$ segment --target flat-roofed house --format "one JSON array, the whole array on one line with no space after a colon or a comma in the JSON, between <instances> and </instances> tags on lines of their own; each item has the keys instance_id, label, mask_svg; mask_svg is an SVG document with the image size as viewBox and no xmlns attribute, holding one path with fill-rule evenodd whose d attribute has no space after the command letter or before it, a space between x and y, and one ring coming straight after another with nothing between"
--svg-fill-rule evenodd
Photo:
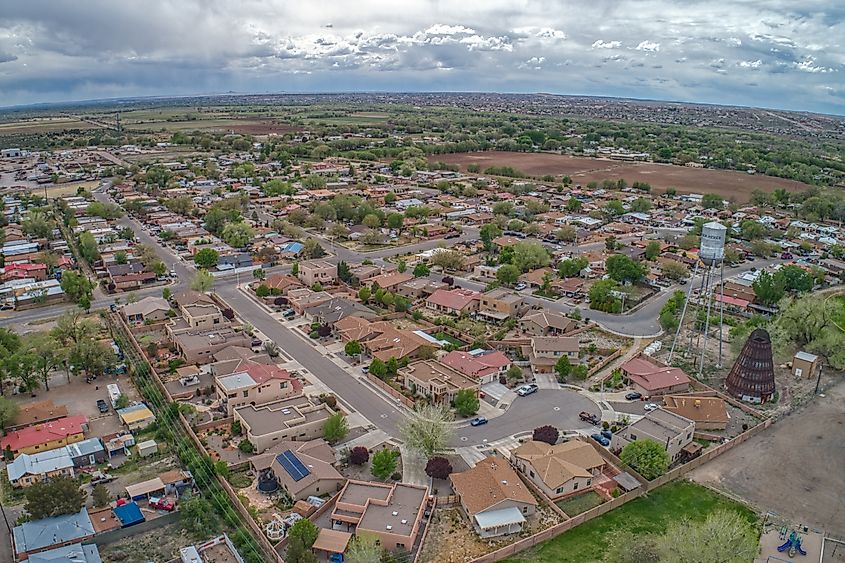
<instances>
[{"instance_id":1,"label":"flat-roofed house","mask_svg":"<svg viewBox=\"0 0 845 563\"><path fill-rule=\"evenodd\" d=\"M324 260L310 260L299 263L298 277L306 286L310 287L317 283L323 286L332 285L337 281L337 266Z\"/></svg>"},{"instance_id":2,"label":"flat-roofed house","mask_svg":"<svg viewBox=\"0 0 845 563\"><path fill-rule=\"evenodd\" d=\"M236 331L230 326L222 326L215 329L191 329L172 334L172 340L188 364L203 364L210 361L214 354L230 346L250 348L252 339L242 331Z\"/></svg>"},{"instance_id":3,"label":"flat-roofed house","mask_svg":"<svg viewBox=\"0 0 845 563\"><path fill-rule=\"evenodd\" d=\"M349 480L339 494L330 517L333 529L343 529L356 535L372 535L376 537L380 546L389 551L401 550L410 551L416 543L428 501L428 488L421 486L403 483L388 484L353 480Z\"/></svg>"},{"instance_id":4,"label":"flat-roofed house","mask_svg":"<svg viewBox=\"0 0 845 563\"><path fill-rule=\"evenodd\" d=\"M499 287L482 294L478 311L478 315L495 322L502 322L510 318L517 318L522 310L524 301L520 295L510 290Z\"/></svg>"},{"instance_id":5,"label":"flat-roofed house","mask_svg":"<svg viewBox=\"0 0 845 563\"><path fill-rule=\"evenodd\" d=\"M303 396L299 396L259 406L247 405L236 408L233 413L234 419L240 422L247 438L255 447L258 454L282 441L308 441L322 436L322 425L335 412L325 404L315 404Z\"/></svg>"},{"instance_id":6,"label":"flat-roofed house","mask_svg":"<svg viewBox=\"0 0 845 563\"><path fill-rule=\"evenodd\" d=\"M689 376L681 369L667 365L651 357L642 354L623 363L621 367L623 374L630 382L636 391L646 396L659 395L675 393L684 393L688 391L690 382Z\"/></svg>"},{"instance_id":7,"label":"flat-roofed house","mask_svg":"<svg viewBox=\"0 0 845 563\"><path fill-rule=\"evenodd\" d=\"M650 439L662 445L669 455L672 461L677 460L686 446L692 442L695 429L695 422L663 408L659 408L648 413L643 417L613 435L611 442L611 448L616 451L637 440Z\"/></svg>"},{"instance_id":8,"label":"flat-roofed house","mask_svg":"<svg viewBox=\"0 0 845 563\"><path fill-rule=\"evenodd\" d=\"M535 514L537 502L529 490L506 460L491 456L480 461L472 468L464 472L451 474L449 478L455 493L459 498L460 505L467 515L475 530L482 538L487 538L516 533L521 531L528 515Z\"/></svg>"},{"instance_id":9,"label":"flat-roofed house","mask_svg":"<svg viewBox=\"0 0 845 563\"><path fill-rule=\"evenodd\" d=\"M720 397L699 396L694 394L685 395L663 395L663 408L695 422L696 428L700 430L724 430L730 418L726 406L726 402Z\"/></svg>"},{"instance_id":10,"label":"flat-roofed house","mask_svg":"<svg viewBox=\"0 0 845 563\"><path fill-rule=\"evenodd\" d=\"M410 364L405 368L401 368L400 373L403 379L403 386L418 394L430 397L434 403L449 406L459 391L464 390L472 390L477 396L480 386L478 380L467 377L460 372L435 360L422 360Z\"/></svg>"},{"instance_id":11,"label":"flat-roofed house","mask_svg":"<svg viewBox=\"0 0 845 563\"><path fill-rule=\"evenodd\" d=\"M302 383L291 375L288 371L277 366L245 361L239 363L235 372L215 376L215 387L218 398L225 407L228 416L232 416L234 409L247 404L256 406L274 402L301 393Z\"/></svg>"},{"instance_id":12,"label":"flat-roofed house","mask_svg":"<svg viewBox=\"0 0 845 563\"><path fill-rule=\"evenodd\" d=\"M511 461L516 469L545 493L551 500L591 489L595 480L600 474L607 463L591 444L578 440L572 440L554 445L532 440L521 445L511 452Z\"/></svg>"},{"instance_id":13,"label":"flat-roofed house","mask_svg":"<svg viewBox=\"0 0 845 563\"><path fill-rule=\"evenodd\" d=\"M553 336L543 337L532 337L529 345L523 347L523 353L528 356L529 362L534 373L550 373L554 371L556 363L563 357L568 357L571 363L577 363L579 359L580 343L578 337Z\"/></svg>"},{"instance_id":14,"label":"flat-roofed house","mask_svg":"<svg viewBox=\"0 0 845 563\"><path fill-rule=\"evenodd\" d=\"M48 399L20 406L13 420L8 423L5 427L5 431L8 432L29 426L48 422L68 416L67 406L61 405L55 405L51 399Z\"/></svg>"}]
</instances>

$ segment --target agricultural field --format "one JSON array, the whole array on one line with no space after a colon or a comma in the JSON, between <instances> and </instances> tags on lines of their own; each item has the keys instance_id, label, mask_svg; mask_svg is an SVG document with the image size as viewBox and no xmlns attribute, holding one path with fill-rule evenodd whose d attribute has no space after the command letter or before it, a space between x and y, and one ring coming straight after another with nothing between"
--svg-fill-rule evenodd
<instances>
[{"instance_id":1,"label":"agricultural field","mask_svg":"<svg viewBox=\"0 0 845 563\"><path fill-rule=\"evenodd\" d=\"M0 136L15 135L34 135L65 131L68 130L82 130L99 129L99 127L90 123L76 119L63 117L48 117L21 121L0 123Z\"/></svg>"},{"instance_id":2,"label":"agricultural field","mask_svg":"<svg viewBox=\"0 0 845 563\"><path fill-rule=\"evenodd\" d=\"M495 151L430 155L429 161L458 165L463 172L469 164L478 164L482 172L489 167L511 167L529 176L540 177L548 174L558 178L569 175L575 184L585 185L592 181L624 179L630 184L636 181L648 183L659 192L673 186L680 193L716 193L728 199L732 198L742 202L748 201L753 191L758 189L768 192L781 188L791 192L802 191L811 187L798 181L733 171L694 168L664 164L636 162L625 162L607 159L561 155L548 153L529 153Z\"/></svg>"}]
</instances>

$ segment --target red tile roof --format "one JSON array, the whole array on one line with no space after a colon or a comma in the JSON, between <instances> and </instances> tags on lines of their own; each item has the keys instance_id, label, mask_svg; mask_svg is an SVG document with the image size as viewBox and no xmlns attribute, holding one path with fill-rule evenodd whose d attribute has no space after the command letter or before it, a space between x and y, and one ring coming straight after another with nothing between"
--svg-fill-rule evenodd
<instances>
[{"instance_id":1,"label":"red tile roof","mask_svg":"<svg viewBox=\"0 0 845 563\"><path fill-rule=\"evenodd\" d=\"M0 449L4 450L8 447L13 451L56 440L60 440L83 431L82 426L88 423L87 417L79 415L61 418L50 422L33 426L10 432L0 440Z\"/></svg>"},{"instance_id":2,"label":"red tile roof","mask_svg":"<svg viewBox=\"0 0 845 563\"><path fill-rule=\"evenodd\" d=\"M496 372L505 367L510 365L511 361L501 351L494 351L482 354L472 355L466 352L458 351L452 351L442 358L441 362L446 365L470 377L481 378Z\"/></svg>"},{"instance_id":3,"label":"red tile roof","mask_svg":"<svg viewBox=\"0 0 845 563\"><path fill-rule=\"evenodd\" d=\"M458 288L450 290L440 289L434 292L426 301L442 307L461 311L474 300L480 300L481 294L475 291Z\"/></svg>"}]
</instances>

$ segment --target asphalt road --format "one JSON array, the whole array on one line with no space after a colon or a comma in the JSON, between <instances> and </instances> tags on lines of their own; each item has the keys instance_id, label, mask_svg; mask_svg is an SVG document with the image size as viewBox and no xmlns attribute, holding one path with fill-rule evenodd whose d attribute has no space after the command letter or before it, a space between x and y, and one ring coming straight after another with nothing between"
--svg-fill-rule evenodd
<instances>
[{"instance_id":1,"label":"asphalt road","mask_svg":"<svg viewBox=\"0 0 845 563\"><path fill-rule=\"evenodd\" d=\"M582 410L601 417L600 408L592 401L574 391L563 389L540 389L535 393L525 397L516 397L513 403L506 413L490 420L487 424L477 427L468 426L459 429L453 442L457 446L475 445L490 442L522 432L530 431L539 426L552 425L559 428L570 429L582 428L589 425L580 420L579 414Z\"/></svg>"}]
</instances>

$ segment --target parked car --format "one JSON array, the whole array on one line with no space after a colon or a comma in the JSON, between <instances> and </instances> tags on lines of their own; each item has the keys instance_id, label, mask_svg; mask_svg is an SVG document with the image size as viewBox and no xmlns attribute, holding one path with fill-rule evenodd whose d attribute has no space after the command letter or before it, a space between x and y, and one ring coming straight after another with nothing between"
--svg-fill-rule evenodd
<instances>
[{"instance_id":1,"label":"parked car","mask_svg":"<svg viewBox=\"0 0 845 563\"><path fill-rule=\"evenodd\" d=\"M516 389L516 392L518 395L523 397L529 395L538 391L539 387L535 384L532 383L530 384L523 385Z\"/></svg>"},{"instance_id":2,"label":"parked car","mask_svg":"<svg viewBox=\"0 0 845 563\"><path fill-rule=\"evenodd\" d=\"M648 403L644 405L644 409L646 412L650 412L657 409L658 405L654 403Z\"/></svg>"},{"instance_id":3,"label":"parked car","mask_svg":"<svg viewBox=\"0 0 845 563\"><path fill-rule=\"evenodd\" d=\"M626 393L625 398L627 400L638 400L642 398L642 394L639 392L631 392L627 394Z\"/></svg>"},{"instance_id":4,"label":"parked car","mask_svg":"<svg viewBox=\"0 0 845 563\"><path fill-rule=\"evenodd\" d=\"M447 234L444 236L444 239L450 239L459 238L460 236L460 234L456 232L452 232Z\"/></svg>"},{"instance_id":5,"label":"parked car","mask_svg":"<svg viewBox=\"0 0 845 563\"><path fill-rule=\"evenodd\" d=\"M602 436L609 440L612 438L612 432L608 429L602 429L600 433Z\"/></svg>"},{"instance_id":6,"label":"parked car","mask_svg":"<svg viewBox=\"0 0 845 563\"><path fill-rule=\"evenodd\" d=\"M106 413L110 410L109 409L108 405L105 400L99 398L96 402L98 410L101 413Z\"/></svg>"},{"instance_id":7,"label":"parked car","mask_svg":"<svg viewBox=\"0 0 845 563\"><path fill-rule=\"evenodd\" d=\"M780 257L780 258L785 260L789 260L793 259L793 255L791 253L787 252L783 252Z\"/></svg>"},{"instance_id":8,"label":"parked car","mask_svg":"<svg viewBox=\"0 0 845 563\"><path fill-rule=\"evenodd\" d=\"M111 482L117 479L113 476L107 473L104 473L98 470L93 472L91 476L92 477L90 483L92 487L99 484L103 484Z\"/></svg>"},{"instance_id":9,"label":"parked car","mask_svg":"<svg viewBox=\"0 0 845 563\"><path fill-rule=\"evenodd\" d=\"M610 440L599 433L591 434L591 438L603 446L607 447L610 443Z\"/></svg>"},{"instance_id":10,"label":"parked car","mask_svg":"<svg viewBox=\"0 0 845 563\"><path fill-rule=\"evenodd\" d=\"M514 287L515 290L520 291L521 291L527 288L527 284L521 282L521 283L516 284Z\"/></svg>"},{"instance_id":11,"label":"parked car","mask_svg":"<svg viewBox=\"0 0 845 563\"><path fill-rule=\"evenodd\" d=\"M285 318L290 319L294 317L295 317L296 313L294 309L289 308L284 311L283 310L282 316Z\"/></svg>"},{"instance_id":12,"label":"parked car","mask_svg":"<svg viewBox=\"0 0 845 563\"><path fill-rule=\"evenodd\" d=\"M175 508L175 503L164 498L154 497L150 497L149 502L150 508L172 512Z\"/></svg>"},{"instance_id":13,"label":"parked car","mask_svg":"<svg viewBox=\"0 0 845 563\"><path fill-rule=\"evenodd\" d=\"M470 425L474 427L483 425L488 423L488 419L486 417L481 416L477 417L476 417L470 421Z\"/></svg>"},{"instance_id":14,"label":"parked car","mask_svg":"<svg viewBox=\"0 0 845 563\"><path fill-rule=\"evenodd\" d=\"M587 422L594 425L598 425L600 422L600 418L595 415L585 411L581 411L579 414L579 418L583 421Z\"/></svg>"}]
</instances>

